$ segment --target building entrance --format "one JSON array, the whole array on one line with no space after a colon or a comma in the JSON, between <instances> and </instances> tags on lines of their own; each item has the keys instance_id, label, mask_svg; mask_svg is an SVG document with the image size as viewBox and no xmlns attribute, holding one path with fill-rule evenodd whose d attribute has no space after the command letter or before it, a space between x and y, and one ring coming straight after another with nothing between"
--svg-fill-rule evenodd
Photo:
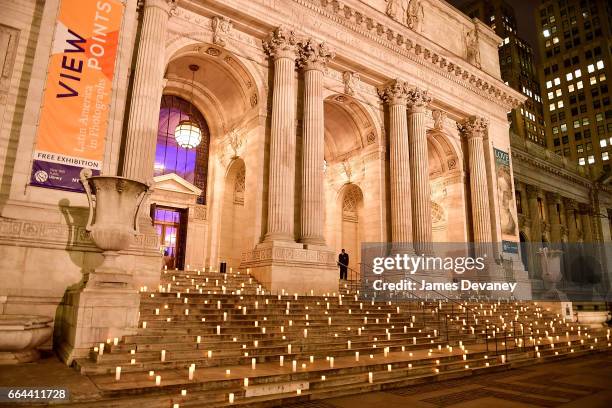
<instances>
[{"instance_id":1,"label":"building entrance","mask_svg":"<svg viewBox=\"0 0 612 408\"><path fill-rule=\"evenodd\" d=\"M160 240L159 242L163 255L163 261L165 266L169 269L184 269L185 251L185 242L187 227L187 209L179 209L168 207L155 206L153 219L155 228Z\"/></svg>"}]
</instances>

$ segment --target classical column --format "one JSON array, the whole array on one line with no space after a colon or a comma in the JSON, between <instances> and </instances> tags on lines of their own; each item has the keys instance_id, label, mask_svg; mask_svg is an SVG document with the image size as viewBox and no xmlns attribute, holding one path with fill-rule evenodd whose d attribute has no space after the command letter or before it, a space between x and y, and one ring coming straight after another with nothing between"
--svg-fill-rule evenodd
<instances>
[{"instance_id":1,"label":"classical column","mask_svg":"<svg viewBox=\"0 0 612 408\"><path fill-rule=\"evenodd\" d=\"M407 124L407 116L406 112L408 95L406 82L396 79L379 92L382 99L388 103L390 120L389 133L390 159L390 187L391 209L391 234L393 243L412 243L412 220L410 178L410 159Z\"/></svg>"},{"instance_id":2,"label":"classical column","mask_svg":"<svg viewBox=\"0 0 612 408\"><path fill-rule=\"evenodd\" d=\"M542 221L539 206L538 200L541 190L536 186L531 185L527 185L526 188L528 200L528 205L531 222L530 228L531 234L531 242L536 243L542 243Z\"/></svg>"},{"instance_id":3,"label":"classical column","mask_svg":"<svg viewBox=\"0 0 612 408\"><path fill-rule=\"evenodd\" d=\"M560 213L558 210L558 205L560 202L560 194L553 192L547 192L546 195L548 210L550 230L551 243L557 244L561 242L562 226L560 220Z\"/></svg>"},{"instance_id":4,"label":"classical column","mask_svg":"<svg viewBox=\"0 0 612 408\"><path fill-rule=\"evenodd\" d=\"M583 242L588 243L593 242L593 233L591 217L592 210L592 206L589 204L584 204L579 204L579 209L581 216L582 232Z\"/></svg>"},{"instance_id":5,"label":"classical column","mask_svg":"<svg viewBox=\"0 0 612 408\"><path fill-rule=\"evenodd\" d=\"M270 148L270 155L267 232L265 237L266 241L278 240L283 241L293 241L294 190L296 141L295 126L295 96L296 92L294 75L297 52L297 43L294 32L284 27L279 27L272 34L268 40L264 42L264 49L274 60L274 70Z\"/></svg>"},{"instance_id":6,"label":"classical column","mask_svg":"<svg viewBox=\"0 0 612 408\"><path fill-rule=\"evenodd\" d=\"M568 243L576 243L578 240L577 222L576 218L577 202L572 199L564 197L563 200L564 205L566 214L566 223L568 234Z\"/></svg>"},{"instance_id":7,"label":"classical column","mask_svg":"<svg viewBox=\"0 0 612 408\"><path fill-rule=\"evenodd\" d=\"M137 56L128 122L122 176L146 182L151 182L153 178L156 145L165 66L165 48L168 19L176 8L175 0L145 0L142 24Z\"/></svg>"},{"instance_id":8,"label":"classical column","mask_svg":"<svg viewBox=\"0 0 612 408\"><path fill-rule=\"evenodd\" d=\"M302 162L302 189L301 224L300 241L305 244L324 245L323 227L324 215L324 193L323 189L324 179L323 169L324 155L324 114L323 91L323 72L329 59L333 58L334 54L325 43L317 43L309 39L300 49L300 58L298 63L304 70L304 102L303 125Z\"/></svg>"},{"instance_id":9,"label":"classical column","mask_svg":"<svg viewBox=\"0 0 612 408\"><path fill-rule=\"evenodd\" d=\"M427 252L431 251L432 233L431 204L431 191L429 179L429 170L427 140L425 125L425 107L432 100L427 91L415 88L408 91L408 117L409 151L412 158L410 162L410 172L412 192L412 205L413 237L416 252Z\"/></svg>"},{"instance_id":10,"label":"classical column","mask_svg":"<svg viewBox=\"0 0 612 408\"><path fill-rule=\"evenodd\" d=\"M483 138L488 128L488 120L483 117L472 116L457 124L460 132L464 134L468 142L468 154L471 198L474 238L474 242L479 243L492 242L490 211L489 207L488 188L486 173L486 165L484 155L484 151Z\"/></svg>"}]
</instances>

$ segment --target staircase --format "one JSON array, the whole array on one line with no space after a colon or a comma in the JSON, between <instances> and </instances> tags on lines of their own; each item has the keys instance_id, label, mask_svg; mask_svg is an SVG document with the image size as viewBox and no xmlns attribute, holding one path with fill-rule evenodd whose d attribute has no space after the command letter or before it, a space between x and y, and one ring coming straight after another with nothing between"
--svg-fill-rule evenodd
<instances>
[{"instance_id":1,"label":"staircase","mask_svg":"<svg viewBox=\"0 0 612 408\"><path fill-rule=\"evenodd\" d=\"M163 271L160 287L154 292L142 291L138 332L118 340L110 339L103 346L92 349L89 358L75 361L77 368L97 385L101 394L94 400L72 402L71 406L102 407L126 407L146 405L150 408L249 406L267 407L385 389L506 369L510 367L611 349L609 330L592 330L563 322L558 316L529 302L461 303L449 301L375 302L361 300L356 290L341 283L339 292L320 297L306 294L269 293L252 277L244 272Z\"/></svg>"}]
</instances>

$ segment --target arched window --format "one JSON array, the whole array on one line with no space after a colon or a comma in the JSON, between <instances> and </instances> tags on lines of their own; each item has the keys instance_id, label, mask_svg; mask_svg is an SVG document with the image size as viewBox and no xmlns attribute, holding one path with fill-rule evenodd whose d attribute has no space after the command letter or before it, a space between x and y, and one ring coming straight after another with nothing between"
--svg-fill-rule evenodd
<instances>
[{"instance_id":1,"label":"arched window","mask_svg":"<svg viewBox=\"0 0 612 408\"><path fill-rule=\"evenodd\" d=\"M175 173L202 190L202 194L197 199L197 204L206 204L207 173L210 135L206 121L200 112L189 102L177 96L164 95L161 102L154 172L155 176L171 173ZM175 130L179 122L184 120L190 120L198 124L202 133L202 140L197 147L190 149L183 148L178 145L174 136Z\"/></svg>"}]
</instances>

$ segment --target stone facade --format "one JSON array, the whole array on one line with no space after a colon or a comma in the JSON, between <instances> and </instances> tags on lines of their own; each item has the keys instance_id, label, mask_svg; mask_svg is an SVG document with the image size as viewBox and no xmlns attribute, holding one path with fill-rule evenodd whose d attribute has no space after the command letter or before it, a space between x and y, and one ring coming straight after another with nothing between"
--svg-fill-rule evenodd
<instances>
[{"instance_id":1,"label":"stone facade","mask_svg":"<svg viewBox=\"0 0 612 408\"><path fill-rule=\"evenodd\" d=\"M351 268L358 270L361 242L408 242L425 251L427 242L503 241L494 164L494 149L510 151L506 113L525 99L501 81L496 49L500 40L488 26L465 16L441 0L413 2L417 7L388 13L386 1L254 0L199 1L145 0L140 7L135 0L125 2L103 171L155 183L152 203L189 210L184 263L194 268L215 267L223 260L231 267L247 267L270 290L330 292L337 289L336 253L343 247L352 248ZM84 231L86 198L81 194L28 186L39 110L59 0L40 2L29 0L6 4L0 22L14 33L3 57L12 67L6 92L2 87L1 171L0 268L2 276L0 312L17 313L25 308L54 316L68 288L79 283L86 272L100 263L101 256ZM205 205L195 202L201 191L177 177L152 178L161 95L174 95L189 99L206 119L211 136ZM159 241L146 216L134 245L122 255L138 286L157 286L161 261ZM528 284L519 256L512 254L511 279ZM188 64L198 64L205 74L192 85ZM64 299L63 316L69 316L75 299ZM93 336L103 340L111 334L101 329ZM62 323L69 333L74 322L69 317ZM509 239L519 242L518 232Z\"/></svg>"}]
</instances>

